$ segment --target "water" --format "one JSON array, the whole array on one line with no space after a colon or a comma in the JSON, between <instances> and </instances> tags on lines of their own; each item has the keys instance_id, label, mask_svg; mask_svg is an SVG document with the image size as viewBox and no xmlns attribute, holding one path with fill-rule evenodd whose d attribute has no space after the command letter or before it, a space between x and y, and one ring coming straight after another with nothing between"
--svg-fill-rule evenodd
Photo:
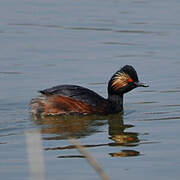
<instances>
[{"instance_id":1,"label":"water","mask_svg":"<svg viewBox=\"0 0 180 180\"><path fill-rule=\"evenodd\" d=\"M179 1L148 1L144 0L138 1L132 0L92 1L74 1L70 0L62 1L55 0L51 1L43 0L32 1L14 0L1 0L0 5L0 50L0 80L1 84L0 111L1 116L0 121L0 173L2 179L28 179L30 174L25 133L28 130L39 128L42 132L45 173L46 179L85 179L94 180L99 179L98 175L65 137L66 134L77 138L85 146L87 151L99 162L112 179L149 179L178 180L180 175L179 168L180 163L179 156L180 145L179 141L180 121L179 96L180 92L179 75L180 69L179 50L180 42ZM76 84L87 87L106 97L107 93L106 89L108 80L114 72L127 63L135 67L139 75L140 80L149 84L149 88L139 88L125 95L124 115L120 116L97 118L98 117L72 119L68 121L48 120L37 123L33 122L29 114L29 103L32 98L38 95L38 90L61 84Z\"/></svg>"}]
</instances>

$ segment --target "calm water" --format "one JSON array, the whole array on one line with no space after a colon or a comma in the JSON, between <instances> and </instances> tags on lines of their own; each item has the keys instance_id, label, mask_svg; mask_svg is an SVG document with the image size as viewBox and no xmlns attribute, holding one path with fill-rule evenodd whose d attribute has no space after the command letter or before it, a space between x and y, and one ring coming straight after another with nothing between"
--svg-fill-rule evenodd
<instances>
[{"instance_id":1,"label":"calm water","mask_svg":"<svg viewBox=\"0 0 180 180\"><path fill-rule=\"evenodd\" d=\"M59 179L98 180L99 177L82 156L64 136L69 135L76 137L85 146L87 151L98 161L113 180L122 179L135 179L142 180L147 179L178 180L180 176L180 160L179 156L180 148L179 134L180 130L180 85L179 81L180 73L180 26L179 1L145 0L113 0L109 1L83 0L76 1L70 0L38 0L34 1L12 0L0 0L0 80L1 84L0 107L0 169L1 179L9 180L14 179L20 180L30 178L30 173L25 134L28 130L40 128L42 138L45 172L45 179ZM38 90L61 84L76 84L87 87L106 97L107 93L106 89L108 80L114 72L126 64L132 64L138 72L140 80L149 84L149 88L139 88L125 95L124 115L104 117L74 118L67 120L50 119L34 123L29 114L29 103L32 98L38 95Z\"/></svg>"}]
</instances>

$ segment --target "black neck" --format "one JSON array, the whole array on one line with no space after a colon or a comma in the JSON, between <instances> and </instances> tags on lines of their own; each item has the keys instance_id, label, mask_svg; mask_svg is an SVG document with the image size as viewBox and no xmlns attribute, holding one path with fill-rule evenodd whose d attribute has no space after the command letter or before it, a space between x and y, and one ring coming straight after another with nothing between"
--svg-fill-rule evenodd
<instances>
[{"instance_id":1,"label":"black neck","mask_svg":"<svg viewBox=\"0 0 180 180\"><path fill-rule=\"evenodd\" d=\"M123 95L108 94L108 99L110 107L109 108L112 114L113 113L117 113L123 111Z\"/></svg>"}]
</instances>

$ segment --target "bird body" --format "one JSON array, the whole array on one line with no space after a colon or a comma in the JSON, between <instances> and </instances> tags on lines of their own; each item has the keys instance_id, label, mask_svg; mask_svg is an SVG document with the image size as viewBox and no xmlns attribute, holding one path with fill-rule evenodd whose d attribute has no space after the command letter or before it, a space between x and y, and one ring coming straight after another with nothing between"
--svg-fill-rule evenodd
<instances>
[{"instance_id":1,"label":"bird body","mask_svg":"<svg viewBox=\"0 0 180 180\"><path fill-rule=\"evenodd\" d=\"M126 65L114 74L110 80L108 84L108 98L106 99L93 91L81 86L73 85L61 85L57 86L47 89L39 91L41 94L41 96L31 100L31 113L35 116L41 117L51 115L57 115L80 114L86 115L91 114L100 114L102 115L118 113L123 111L123 94L139 86L148 87L139 82L136 71L132 66Z\"/></svg>"}]
</instances>

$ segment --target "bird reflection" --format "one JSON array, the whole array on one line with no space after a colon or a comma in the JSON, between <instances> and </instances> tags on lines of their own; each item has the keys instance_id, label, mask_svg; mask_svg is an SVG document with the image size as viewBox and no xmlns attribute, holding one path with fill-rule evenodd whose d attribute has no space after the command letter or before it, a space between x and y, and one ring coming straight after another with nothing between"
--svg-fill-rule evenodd
<instances>
[{"instance_id":1,"label":"bird reflection","mask_svg":"<svg viewBox=\"0 0 180 180\"><path fill-rule=\"evenodd\" d=\"M72 115L68 115L70 116L51 116L41 119L36 120L34 121L36 124L41 126L41 133L44 134L50 134L53 136L44 138L42 139L51 140L61 140L69 138L69 137L74 138L80 138L92 135L93 134L99 132L99 127L104 125L107 124L107 120L104 118L103 117L94 115L90 116Z\"/></svg>"},{"instance_id":2,"label":"bird reflection","mask_svg":"<svg viewBox=\"0 0 180 180\"><path fill-rule=\"evenodd\" d=\"M77 138L81 138L92 135L92 134L100 132L101 127L108 124L108 129L109 139L111 142L99 144L86 144L82 146L85 148L89 148L105 146L113 147L111 146L124 147L133 147L139 145L138 133L134 132L127 132L126 130L134 126L130 124L124 124L123 119L123 114L115 114L117 115L101 116L94 115L92 116L81 116L77 115L57 117L48 117L41 119L35 121L35 123L41 127L41 133L47 135L42 139L49 140L62 140L66 139L70 137ZM115 157L138 156L140 153L137 151L129 149L127 150L125 149L118 152L109 153L110 156ZM75 145L70 145L66 146L51 147L45 148L46 151L51 150L63 150L76 149ZM79 155L70 155L68 156L58 156L58 158L80 158Z\"/></svg>"},{"instance_id":3,"label":"bird reflection","mask_svg":"<svg viewBox=\"0 0 180 180\"><path fill-rule=\"evenodd\" d=\"M137 151L133 150L122 150L121 152L109 153L112 157L124 157L137 156L141 154Z\"/></svg>"},{"instance_id":4,"label":"bird reflection","mask_svg":"<svg viewBox=\"0 0 180 180\"><path fill-rule=\"evenodd\" d=\"M126 132L125 130L129 128L134 127L133 125L128 124L124 124L123 117L124 116L120 116L118 119L116 116L114 116L108 119L109 131L109 139L113 140L114 141L113 143L109 143L109 146L127 146L131 147L133 146L137 146L139 141L138 137L138 133L134 132ZM138 156L140 153L138 151L127 149L129 150L123 150L119 152L109 153L112 157L121 157L134 156Z\"/></svg>"},{"instance_id":5,"label":"bird reflection","mask_svg":"<svg viewBox=\"0 0 180 180\"><path fill-rule=\"evenodd\" d=\"M125 130L129 128L134 127L133 125L127 124L124 125L123 118L123 116L121 116L118 118L115 116L112 117L108 119L109 131L109 139L113 140L115 142L111 145L122 145L131 146L135 146L138 141L139 143L138 134L139 133L131 132L126 132Z\"/></svg>"}]
</instances>

